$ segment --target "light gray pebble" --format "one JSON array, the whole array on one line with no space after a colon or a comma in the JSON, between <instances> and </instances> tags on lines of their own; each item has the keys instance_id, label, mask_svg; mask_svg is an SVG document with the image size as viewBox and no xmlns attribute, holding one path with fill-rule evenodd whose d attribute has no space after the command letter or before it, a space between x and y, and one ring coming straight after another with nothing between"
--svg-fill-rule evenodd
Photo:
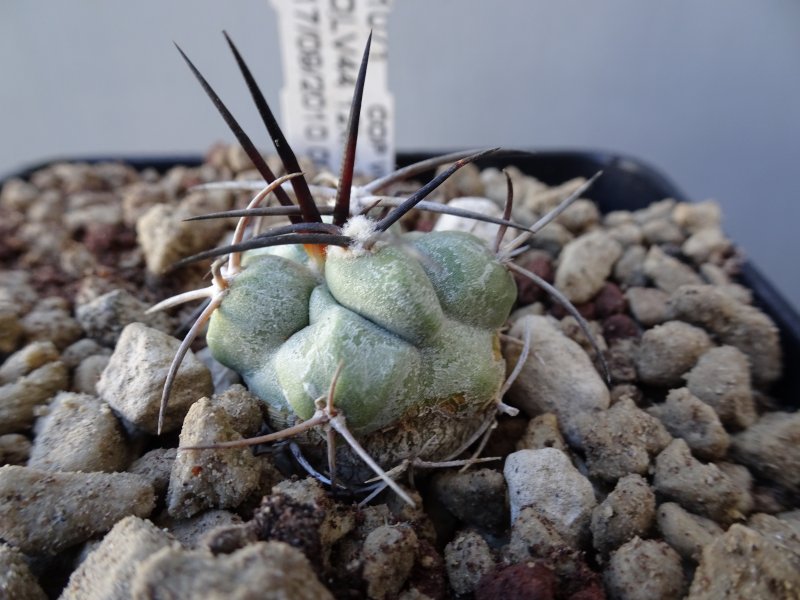
<instances>
[{"instance_id":1,"label":"light gray pebble","mask_svg":"<svg viewBox=\"0 0 800 600\"><path fill-rule=\"evenodd\" d=\"M11 465L23 465L27 463L32 445L29 439L24 435L13 433L0 435L0 466L8 464Z\"/></svg>"},{"instance_id":2,"label":"light gray pebble","mask_svg":"<svg viewBox=\"0 0 800 600\"><path fill-rule=\"evenodd\" d=\"M447 214L442 214L436 221L433 231L455 231L468 232L482 240L488 245L493 244L500 226L492 223L476 221L470 218ZM503 212L502 208L493 201L487 198L477 197L457 197L448 202L449 207L481 214L495 219L502 218ZM507 233L506 242L510 239Z\"/></svg>"},{"instance_id":3,"label":"light gray pebble","mask_svg":"<svg viewBox=\"0 0 800 600\"><path fill-rule=\"evenodd\" d=\"M686 237L682 229L669 219L665 218L660 218L647 221L641 227L641 233L648 245L665 244L672 244L679 245L684 242Z\"/></svg>"},{"instance_id":4,"label":"light gray pebble","mask_svg":"<svg viewBox=\"0 0 800 600\"><path fill-rule=\"evenodd\" d=\"M755 307L740 303L720 289L710 285L692 285L681 287L671 294L669 301L672 317L699 326L716 335L723 344L735 346L747 356L750 362L752 379L757 383L764 385L779 379L782 368L782 355L778 329L769 317Z\"/></svg>"},{"instance_id":5,"label":"light gray pebble","mask_svg":"<svg viewBox=\"0 0 800 600\"><path fill-rule=\"evenodd\" d=\"M233 525L240 525L244 522L238 515L226 510L212 509L185 519L159 521L160 525L168 529L171 535L179 541L185 548L192 549L198 548L202 545L201 541L210 531L218 527L227 527Z\"/></svg>"},{"instance_id":6,"label":"light gray pebble","mask_svg":"<svg viewBox=\"0 0 800 600\"><path fill-rule=\"evenodd\" d=\"M450 585L456 594L468 594L472 593L483 575L492 570L495 564L491 551L487 543L480 535L473 531L463 531L458 533L452 541L447 544L444 550L444 559Z\"/></svg>"},{"instance_id":7,"label":"light gray pebble","mask_svg":"<svg viewBox=\"0 0 800 600\"><path fill-rule=\"evenodd\" d=\"M606 230L609 236L618 242L622 247L626 249L633 246L641 245L643 241L643 236L641 227L637 224L633 222L629 222L616 225L611 227Z\"/></svg>"},{"instance_id":8,"label":"light gray pebble","mask_svg":"<svg viewBox=\"0 0 800 600\"><path fill-rule=\"evenodd\" d=\"M147 517L154 508L153 488L140 477L126 473L55 473L17 466L0 466L0 537L27 554L34 555L53 555L65 549L111 529L116 522L128 515Z\"/></svg>"},{"instance_id":9,"label":"light gray pebble","mask_svg":"<svg viewBox=\"0 0 800 600\"><path fill-rule=\"evenodd\" d=\"M81 325L69 314L68 305L62 298L46 298L38 303L34 309L23 317L22 323L26 338L28 342L37 341L52 341L58 349L64 349L81 337L82 333Z\"/></svg>"},{"instance_id":10,"label":"light gray pebble","mask_svg":"<svg viewBox=\"0 0 800 600\"><path fill-rule=\"evenodd\" d=\"M604 581L611 600L678 600L684 596L686 586L680 557L666 542L655 540L645 540L635 537L612 554L608 567L604 573Z\"/></svg>"},{"instance_id":11,"label":"light gray pebble","mask_svg":"<svg viewBox=\"0 0 800 600\"><path fill-rule=\"evenodd\" d=\"M734 524L714 541L704 547L699 565L695 573L688 596L688 600L751 599L796 599L800 588L800 555L790 551L783 545L743 525Z\"/></svg>"},{"instance_id":12,"label":"light gray pebble","mask_svg":"<svg viewBox=\"0 0 800 600\"><path fill-rule=\"evenodd\" d=\"M647 278L644 272L644 263L647 252L643 246L636 244L627 247L613 268L613 278L623 289L635 286L645 286L647 283Z\"/></svg>"},{"instance_id":13,"label":"light gray pebble","mask_svg":"<svg viewBox=\"0 0 800 600\"><path fill-rule=\"evenodd\" d=\"M769 539L787 547L791 551L800 556L800 525L795 521L782 519L777 516L761 513L750 515L746 525Z\"/></svg>"},{"instance_id":14,"label":"light gray pebble","mask_svg":"<svg viewBox=\"0 0 800 600\"><path fill-rule=\"evenodd\" d=\"M614 227L623 224L636 222L632 212L627 210L614 210L603 215L603 225L608 228Z\"/></svg>"},{"instance_id":15,"label":"light gray pebble","mask_svg":"<svg viewBox=\"0 0 800 600\"><path fill-rule=\"evenodd\" d=\"M231 202L231 196L226 193L203 193L191 193L176 206L169 204L155 204L137 220L136 227L138 241L143 252L148 270L157 275L163 275L178 260L213 246L226 230L226 220L211 220L186 222L185 219L207 213L228 210Z\"/></svg>"},{"instance_id":16,"label":"light gray pebble","mask_svg":"<svg viewBox=\"0 0 800 600\"><path fill-rule=\"evenodd\" d=\"M47 596L32 573L24 555L16 549L0 541L0 596L5 599L12 600L47 600Z\"/></svg>"},{"instance_id":17,"label":"light gray pebble","mask_svg":"<svg viewBox=\"0 0 800 600\"><path fill-rule=\"evenodd\" d=\"M749 484L743 487L739 480L740 473L733 473L734 478L714 463L703 464L692 456L689 448L685 441L678 438L656 457L653 484L656 491L668 499L675 501L688 510L710 518L718 522L728 523L745 516L742 510L753 504Z\"/></svg>"},{"instance_id":18,"label":"light gray pebble","mask_svg":"<svg viewBox=\"0 0 800 600\"><path fill-rule=\"evenodd\" d=\"M559 256L565 247L574 240L574 236L563 226L555 222L551 222L534 236L529 241L530 248L545 251L553 257Z\"/></svg>"},{"instance_id":19,"label":"light gray pebble","mask_svg":"<svg viewBox=\"0 0 800 600\"><path fill-rule=\"evenodd\" d=\"M792 494L800 494L800 419L800 412L789 413L779 411L765 414L756 422L747 429L732 437L731 455L734 459L748 467L761 476L774 482Z\"/></svg>"},{"instance_id":20,"label":"light gray pebble","mask_svg":"<svg viewBox=\"0 0 800 600\"><path fill-rule=\"evenodd\" d=\"M550 412L555 414L568 439L574 435L574 423L579 412L594 412L607 408L610 401L608 389L586 353L578 344L568 338L547 317L529 316L520 318L509 333L513 336L523 339L525 330L529 327L532 352L507 395L511 403L532 416ZM521 350L519 346L510 344L506 348L506 358L509 364L515 364Z\"/></svg>"},{"instance_id":21,"label":"light gray pebble","mask_svg":"<svg viewBox=\"0 0 800 600\"><path fill-rule=\"evenodd\" d=\"M128 461L127 445L119 423L108 405L97 397L84 394L60 392L50 405L48 414L38 420L35 427L35 438L28 466L45 471L113 472L123 470Z\"/></svg>"},{"instance_id":22,"label":"light gray pebble","mask_svg":"<svg viewBox=\"0 0 800 600\"><path fill-rule=\"evenodd\" d=\"M730 444L730 438L714 409L696 397L686 388L672 389L668 394L665 402L651 407L646 411L660 420L673 437L678 437L684 439L694 454L703 460L712 460L724 458Z\"/></svg>"},{"instance_id":23,"label":"light gray pebble","mask_svg":"<svg viewBox=\"0 0 800 600\"><path fill-rule=\"evenodd\" d=\"M133 323L125 327L112 356L97 385L98 394L124 417L149 433L157 433L159 410L163 388L169 367L180 343L177 339L139 323ZM201 397L210 395L212 390L211 378L207 368L195 358L192 352L188 351L176 376L164 419L163 431L170 431L179 427L190 406Z\"/></svg>"},{"instance_id":24,"label":"light gray pebble","mask_svg":"<svg viewBox=\"0 0 800 600\"><path fill-rule=\"evenodd\" d=\"M121 202L123 221L128 227L134 227L138 219L144 214L153 206L157 204L164 204L173 198L164 184L157 182L147 182L141 181L126 187L122 192Z\"/></svg>"},{"instance_id":25,"label":"light gray pebble","mask_svg":"<svg viewBox=\"0 0 800 600\"><path fill-rule=\"evenodd\" d=\"M231 421L231 427L244 437L252 437L260 430L263 420L262 411L263 401L239 384L235 384L219 394L214 394L211 399L211 403L224 409Z\"/></svg>"},{"instance_id":26,"label":"light gray pebble","mask_svg":"<svg viewBox=\"0 0 800 600\"><path fill-rule=\"evenodd\" d=\"M166 333L170 331L172 326L171 320L164 312L158 312L147 314L148 304L135 297L127 290L117 289L76 307L76 316L87 336L108 347L113 347L117 342L122 331L126 325L137 322Z\"/></svg>"},{"instance_id":27,"label":"light gray pebble","mask_svg":"<svg viewBox=\"0 0 800 600\"><path fill-rule=\"evenodd\" d=\"M611 271L615 262L622 256L622 248L619 243L602 231L597 230L580 236L565 246L561 254L555 276L555 285L572 303L579 303L588 301L600 290Z\"/></svg>"},{"instance_id":28,"label":"light gray pebble","mask_svg":"<svg viewBox=\"0 0 800 600\"><path fill-rule=\"evenodd\" d=\"M732 243L719 228L705 228L694 233L685 241L681 247L681 252L692 260L697 266L705 263L722 264L727 256L732 252Z\"/></svg>"},{"instance_id":29,"label":"light gray pebble","mask_svg":"<svg viewBox=\"0 0 800 600\"><path fill-rule=\"evenodd\" d=\"M532 559L551 560L555 558L568 556L574 549L569 546L552 522L542 514L536 506L528 506L521 509L517 517L512 524L509 542L503 551L504 561L510 564L515 564L528 561Z\"/></svg>"},{"instance_id":30,"label":"light gray pebble","mask_svg":"<svg viewBox=\"0 0 800 600\"><path fill-rule=\"evenodd\" d=\"M148 600L158 598L168 598L172 600L193 600L199 598L218 600L236 598L258 598L266 600L333 600L333 596L318 580L305 556L298 550L285 543L271 541L252 544L230 554L212 555L205 551L190 551L168 547L160 550L143 561L135 573L131 587L133 600ZM232 587L235 581L235 596L232 596Z\"/></svg>"},{"instance_id":31,"label":"light gray pebble","mask_svg":"<svg viewBox=\"0 0 800 600\"><path fill-rule=\"evenodd\" d=\"M535 506L540 513L551 522L559 533L569 545L576 546L588 532L590 518L596 502L592 485L572 464L566 454L554 448L546 448L537 450L523 450L512 453L507 457L503 471L508 486L512 524L525 506Z\"/></svg>"},{"instance_id":32,"label":"light gray pebble","mask_svg":"<svg viewBox=\"0 0 800 600\"><path fill-rule=\"evenodd\" d=\"M130 465L128 472L139 476L146 480L154 489L156 496L160 498L165 495L168 488L173 463L177 455L177 449L173 448L156 448L144 454Z\"/></svg>"},{"instance_id":33,"label":"light gray pebble","mask_svg":"<svg viewBox=\"0 0 800 600\"><path fill-rule=\"evenodd\" d=\"M757 415L751 384L749 359L741 351L732 346L721 346L710 349L701 356L695 366L685 377L687 386L690 392L715 410L723 424L733 429L740 429L748 426L755 422Z\"/></svg>"},{"instance_id":34,"label":"light gray pebble","mask_svg":"<svg viewBox=\"0 0 800 600\"><path fill-rule=\"evenodd\" d=\"M697 562L704 547L713 541L725 531L714 521L708 518L688 512L677 503L665 502L659 506L656 515L659 530L667 543L685 559Z\"/></svg>"},{"instance_id":35,"label":"light gray pebble","mask_svg":"<svg viewBox=\"0 0 800 600\"><path fill-rule=\"evenodd\" d=\"M74 371L72 388L75 392L93 395L97 393L97 383L110 360L110 357L106 355L93 355L83 360Z\"/></svg>"},{"instance_id":36,"label":"light gray pebble","mask_svg":"<svg viewBox=\"0 0 800 600\"><path fill-rule=\"evenodd\" d=\"M672 293L682 285L701 284L703 280L690 266L667 254L657 246L651 246L643 263L644 274L652 280L656 287L668 293Z\"/></svg>"},{"instance_id":37,"label":"light gray pebble","mask_svg":"<svg viewBox=\"0 0 800 600\"><path fill-rule=\"evenodd\" d=\"M5 354L13 352L16 350L23 336L24 331L22 323L15 309L9 304L0 302L0 354Z\"/></svg>"},{"instance_id":38,"label":"light gray pebble","mask_svg":"<svg viewBox=\"0 0 800 600\"><path fill-rule=\"evenodd\" d=\"M579 428L580 442L586 456L586 464L590 475L611 482L631 473L646 474L650 468L651 458L663 450L671 442L671 437L659 420L638 408L631 399L622 399L606 411L593 415L586 415L582 418Z\"/></svg>"},{"instance_id":39,"label":"light gray pebble","mask_svg":"<svg viewBox=\"0 0 800 600\"><path fill-rule=\"evenodd\" d=\"M546 413L537 416L530 420L527 425L524 433L516 445L516 450L550 448L555 448L568 454L568 449L559 429L558 420L555 414L551 413Z\"/></svg>"},{"instance_id":40,"label":"light gray pebble","mask_svg":"<svg viewBox=\"0 0 800 600\"><path fill-rule=\"evenodd\" d=\"M619 479L614 489L592 512L591 527L594 548L604 555L624 544L635 536L646 537L654 521L656 505L655 494L643 477L632 473Z\"/></svg>"},{"instance_id":41,"label":"light gray pebble","mask_svg":"<svg viewBox=\"0 0 800 600\"><path fill-rule=\"evenodd\" d=\"M30 273L23 270L5 270L0 273L0 304L6 305L15 309L18 315L22 316L30 311L39 298L39 295L30 283L31 279Z\"/></svg>"},{"instance_id":42,"label":"light gray pebble","mask_svg":"<svg viewBox=\"0 0 800 600\"><path fill-rule=\"evenodd\" d=\"M61 359L68 368L73 369L79 365L82 361L91 356L100 355L111 356L111 349L103 347L94 340L90 338L81 338L66 348L61 354Z\"/></svg>"},{"instance_id":43,"label":"light gray pebble","mask_svg":"<svg viewBox=\"0 0 800 600\"><path fill-rule=\"evenodd\" d=\"M362 576L366 584L368 598L383 600L381 599L394 597L399 593L408 577L414 564L419 543L416 535L411 527L401 525L395 526L383 525L370 532L365 539L362 551L363 568Z\"/></svg>"},{"instance_id":44,"label":"light gray pebble","mask_svg":"<svg viewBox=\"0 0 800 600\"><path fill-rule=\"evenodd\" d=\"M663 323L668 320L669 316L667 303L669 296L663 291L657 288L637 287L626 289L625 296L628 301L630 311L633 316L639 323L645 327L651 327Z\"/></svg>"},{"instance_id":45,"label":"light gray pebble","mask_svg":"<svg viewBox=\"0 0 800 600\"><path fill-rule=\"evenodd\" d=\"M187 450L179 452L173 464L167 498L168 512L173 517L186 518L208 508L235 508L259 485L259 459L253 455L249 448L226 449ZM190 446L205 445L242 439L241 435L235 431L227 414L222 408L213 406L209 398L203 398L191 406L184 422L180 437L180 446Z\"/></svg>"},{"instance_id":46,"label":"light gray pebble","mask_svg":"<svg viewBox=\"0 0 800 600\"><path fill-rule=\"evenodd\" d=\"M0 188L0 206L13 211L20 211L24 210L34 203L40 192L36 186L29 182L20 178L14 177L6 180Z\"/></svg>"},{"instance_id":47,"label":"light gray pebble","mask_svg":"<svg viewBox=\"0 0 800 600\"><path fill-rule=\"evenodd\" d=\"M712 342L705 330L680 321L669 321L644 332L642 336L636 360L636 367L640 380L646 384L666 387L680 385L682 381L681 376L693 368L700 356L712 347Z\"/></svg>"},{"instance_id":48,"label":"light gray pebble","mask_svg":"<svg viewBox=\"0 0 800 600\"><path fill-rule=\"evenodd\" d=\"M14 382L0 386L0 434L18 432L29 428L35 420L37 408L46 403L59 391L68 388L68 375L67 368L59 361L53 361L45 364Z\"/></svg>"},{"instance_id":49,"label":"light gray pebble","mask_svg":"<svg viewBox=\"0 0 800 600\"><path fill-rule=\"evenodd\" d=\"M651 220L668 218L672 213L676 204L675 199L665 199L660 201L654 202L644 208L632 212L632 216L636 222L643 224Z\"/></svg>"},{"instance_id":50,"label":"light gray pebble","mask_svg":"<svg viewBox=\"0 0 800 600\"><path fill-rule=\"evenodd\" d=\"M508 503L504 478L500 472L489 469L473 469L465 472L448 471L437 474L432 481L432 491L449 511L460 520L470 525L489 530L502 530L508 524Z\"/></svg>"},{"instance_id":51,"label":"light gray pebble","mask_svg":"<svg viewBox=\"0 0 800 600\"><path fill-rule=\"evenodd\" d=\"M51 341L37 341L29 344L12 354L4 361L0 367L0 384L10 383L30 373L34 370L48 363L59 360L59 351Z\"/></svg>"},{"instance_id":52,"label":"light gray pebble","mask_svg":"<svg viewBox=\"0 0 800 600\"><path fill-rule=\"evenodd\" d=\"M145 559L164 548L177 546L176 541L162 529L153 525L150 521L133 516L128 516L116 523L113 527L72 574L60 598L64 600L129 600L131 596L131 584L139 566Z\"/></svg>"},{"instance_id":53,"label":"light gray pebble","mask_svg":"<svg viewBox=\"0 0 800 600\"><path fill-rule=\"evenodd\" d=\"M446 201L452 198L467 196L480 197L485 196L485 188L481 178L481 170L474 164L468 163L458 170L445 180L438 190ZM437 174L443 172L448 167L444 166L436 169Z\"/></svg>"},{"instance_id":54,"label":"light gray pebble","mask_svg":"<svg viewBox=\"0 0 800 600\"><path fill-rule=\"evenodd\" d=\"M717 202L712 200L707 200L702 202L694 203L681 202L676 204L672 211L671 217L674 222L689 232L693 232L710 227L715 227L720 225L722 218L722 213L721 208Z\"/></svg>"},{"instance_id":55,"label":"light gray pebble","mask_svg":"<svg viewBox=\"0 0 800 600\"><path fill-rule=\"evenodd\" d=\"M599 210L594 202L586 199L578 199L572 203L569 207L556 218L556 221L562 225L575 235L579 235L598 225L600 218Z\"/></svg>"}]
</instances>

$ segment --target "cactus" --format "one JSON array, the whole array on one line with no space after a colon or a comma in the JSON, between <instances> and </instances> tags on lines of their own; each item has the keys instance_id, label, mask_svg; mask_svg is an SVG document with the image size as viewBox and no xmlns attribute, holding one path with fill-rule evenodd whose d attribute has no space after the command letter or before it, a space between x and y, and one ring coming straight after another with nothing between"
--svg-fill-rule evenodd
<instances>
[{"instance_id":1,"label":"cactus","mask_svg":"<svg viewBox=\"0 0 800 600\"><path fill-rule=\"evenodd\" d=\"M267 403L271 426L281 430L251 441L260 443L296 435L317 464L324 460L326 448L330 473L351 484L368 478L368 467L410 501L384 470L411 460L448 463L488 430L498 411L515 412L502 403L506 366L500 351L499 336L517 296L510 268L522 272L561 297L544 282L509 262L516 248L584 191L591 180L532 228L509 222L512 189L503 220L470 213L469 217L496 222L502 227L493 249L469 233L447 232L394 234L388 229L412 208L447 210L444 206L425 203L423 199L458 168L492 151L451 155L415 165L361 187L352 186L359 113L369 51L368 41L356 84L341 175L336 190L315 188L315 192L336 197L332 209L317 204L296 160L240 53L225 35L288 174L277 179L215 92L181 50L183 57L266 181L246 210L215 214L206 218L241 216L231 244L186 259L178 263L228 255L226 264L220 258L212 265L213 285L163 301L151 311L202 298L209 300L178 351L163 392L162 414L181 358L207 322L206 341L216 359L241 374L249 389ZM389 184L435 166L454 163L407 199L386 198L377 194ZM288 214L291 223L245 239L248 224L255 215ZM500 241L508 226L525 233L501 250ZM377 199L393 208L379 220L368 216ZM260 205L273 193L283 206L263 209ZM247 184L228 182L217 186L247 188ZM323 222L321 213L332 214L332 223ZM291 185L297 205L283 186ZM336 446L337 432L348 444Z\"/></svg>"}]
</instances>

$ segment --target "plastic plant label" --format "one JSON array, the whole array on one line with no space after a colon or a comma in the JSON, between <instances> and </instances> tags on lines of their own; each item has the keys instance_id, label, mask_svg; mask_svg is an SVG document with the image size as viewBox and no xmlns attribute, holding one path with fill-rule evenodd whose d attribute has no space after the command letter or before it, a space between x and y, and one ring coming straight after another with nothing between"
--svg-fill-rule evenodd
<instances>
[{"instance_id":1,"label":"plastic plant label","mask_svg":"<svg viewBox=\"0 0 800 600\"><path fill-rule=\"evenodd\" d=\"M340 164L353 90L360 64L361 54L368 35L372 30L372 38L367 81L363 98L355 172L374 178L387 174L394 169L395 156L394 139L394 101L387 87L388 17L393 0L270 0L279 15L279 35L285 84L280 94L285 135L294 150L335 173Z\"/></svg>"}]
</instances>

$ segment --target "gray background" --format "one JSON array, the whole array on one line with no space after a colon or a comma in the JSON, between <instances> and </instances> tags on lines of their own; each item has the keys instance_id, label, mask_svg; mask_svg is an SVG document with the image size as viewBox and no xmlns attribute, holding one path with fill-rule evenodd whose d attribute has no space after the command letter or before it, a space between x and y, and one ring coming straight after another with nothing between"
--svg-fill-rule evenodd
<instances>
[{"instance_id":1,"label":"gray background","mask_svg":"<svg viewBox=\"0 0 800 600\"><path fill-rule=\"evenodd\" d=\"M397 143L400 149L434 149L500 145L513 147L606 149L638 156L661 169L694 199L716 198L723 204L726 229L795 307L800 306L800 243L794 232L800 219L797 172L800 159L800 4L793 0L678 0L662 3L621 0L600 2L513 0L489 2L396 0L390 20L390 85L396 99ZM248 130L259 131L260 125L219 31L231 32L276 109L281 78L275 15L267 0L86 2L3 2L0 8L0 173L56 155L136 154L203 151L214 141L232 139L170 43L177 40L209 78Z\"/></svg>"}]
</instances>

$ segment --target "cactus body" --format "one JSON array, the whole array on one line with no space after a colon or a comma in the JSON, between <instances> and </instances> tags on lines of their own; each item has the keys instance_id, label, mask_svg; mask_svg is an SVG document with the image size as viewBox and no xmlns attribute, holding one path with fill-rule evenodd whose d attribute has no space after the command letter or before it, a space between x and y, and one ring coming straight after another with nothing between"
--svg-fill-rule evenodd
<instances>
[{"instance_id":1,"label":"cactus body","mask_svg":"<svg viewBox=\"0 0 800 600\"><path fill-rule=\"evenodd\" d=\"M281 426L309 418L315 412L314 400L325 394L340 362L344 364L335 391L334 406L346 416L349 427L380 463L389 465L414 453L423 452L425 458L439 458L459 447L472 433L492 407L505 376L505 364L499 350L498 329L505 322L517 294L513 279L480 239L463 232L438 232L425 234L406 234L399 245L377 245L368 251L337 250L328 254L322 274L311 265L301 246L284 247L277 251L261 250L244 255L242 272L231 281L229 292L209 322L207 342L216 359L240 373L251 390L266 402L274 425Z\"/></svg>"}]
</instances>

